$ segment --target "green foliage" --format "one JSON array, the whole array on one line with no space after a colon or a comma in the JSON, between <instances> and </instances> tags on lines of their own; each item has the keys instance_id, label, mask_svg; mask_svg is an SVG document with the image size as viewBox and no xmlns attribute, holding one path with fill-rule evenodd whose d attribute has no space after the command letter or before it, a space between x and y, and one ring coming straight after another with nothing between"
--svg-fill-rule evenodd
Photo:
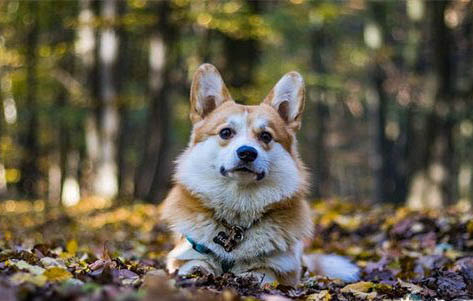
<instances>
[{"instance_id":1,"label":"green foliage","mask_svg":"<svg viewBox=\"0 0 473 301\"><path fill-rule=\"evenodd\" d=\"M372 196L372 188L374 166L371 157L374 147L373 112L376 108L369 99L373 94L376 67L384 73L380 86L386 101L385 124L378 125L386 134L385 152L392 156L402 153L400 165L407 165L405 185L409 186L420 167L411 163L430 158L427 154L415 152L433 143L416 138L429 136L429 122L435 115L439 122L453 122L451 133L455 151L452 170L464 169L463 175L471 174L471 160L468 150L472 143L471 124L473 111L470 103L472 82L469 59L472 49L468 34L471 30L470 2L452 3L445 10L445 22L430 22L429 11L434 7L415 0L405 2L327 1L264 1L256 2L240 0L216 1L172 0L167 15L161 15L155 1L141 0L120 1L120 11L114 19L102 17L103 3L94 1L8 1L0 2L0 100L3 106L0 122L0 136L1 162L11 175L20 169L28 152L25 138L29 129L27 121L32 116L38 117L38 152L41 162L48 162L70 137L67 148L81 153L79 174L85 174L90 162L85 121L92 115L100 115L101 66L99 62L99 35L105 28L113 28L120 37L120 58L114 74L118 92L114 104L133 135L123 144L127 171L129 188L141 158L151 104L149 81L151 72L150 38L153 32L161 30L163 20L168 19L172 33L167 39L166 78L170 106L168 162L186 144L190 128L187 105L190 81L194 70L205 61L212 63L220 70L234 98L248 104L258 104L283 74L295 69L304 76L307 88L307 123L303 123L301 148L310 168L316 170L313 146L317 144L314 134L317 121L323 119L317 109L319 103L326 107L325 126L328 138L323 143L334 158L329 167L330 194L368 198ZM447 101L436 105L435 67L437 63L430 34L432 24L444 24L452 38L449 46L453 85ZM91 67L86 66L85 54L79 50L79 33L85 26L92 33L90 42L98 48L92 51ZM38 36L34 52L36 58L33 75L28 73L27 35L36 27ZM455 192L453 198L471 198L473 183L471 179ZM27 104L28 76L34 76L34 106ZM45 184L48 180L51 164L41 164L40 177ZM368 36L376 38L378 32L379 48L368 46ZM11 182L10 192L17 198L17 187ZM43 185L39 196L47 196L47 185ZM412 8L418 9L418 17L412 17ZM238 51L243 52L236 63L230 61L238 56ZM95 79L90 79L90 72L96 72ZM81 183L85 190L91 183ZM84 9L84 3L89 3L88 11ZM407 196L395 196L403 201ZM460 178L454 171L451 177ZM403 144L416 145L410 148Z\"/></svg>"}]
</instances>

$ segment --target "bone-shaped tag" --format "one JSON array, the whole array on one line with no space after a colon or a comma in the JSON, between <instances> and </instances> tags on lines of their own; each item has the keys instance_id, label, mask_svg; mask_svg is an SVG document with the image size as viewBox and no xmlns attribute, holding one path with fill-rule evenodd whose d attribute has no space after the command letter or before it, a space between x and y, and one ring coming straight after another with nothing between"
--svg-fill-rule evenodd
<instances>
[{"instance_id":1,"label":"bone-shaped tag","mask_svg":"<svg viewBox=\"0 0 473 301\"><path fill-rule=\"evenodd\" d=\"M213 241L218 244L222 246L225 250L226 252L230 252L235 248L237 244L243 240L244 236L244 230L240 227L236 226L232 226L230 230L230 233L228 234L223 231L219 232L214 238Z\"/></svg>"}]
</instances>

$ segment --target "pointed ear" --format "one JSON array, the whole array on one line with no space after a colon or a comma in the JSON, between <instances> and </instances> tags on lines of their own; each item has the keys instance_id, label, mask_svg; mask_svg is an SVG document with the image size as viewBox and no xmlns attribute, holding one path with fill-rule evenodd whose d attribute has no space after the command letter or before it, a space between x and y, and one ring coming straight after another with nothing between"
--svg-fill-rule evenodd
<instances>
[{"instance_id":1,"label":"pointed ear","mask_svg":"<svg viewBox=\"0 0 473 301\"><path fill-rule=\"evenodd\" d=\"M300 128L301 118L305 102L305 92L304 81L302 77L298 72L293 71L284 75L273 88L263 102L273 107L278 112L281 117L288 125L290 127L297 131Z\"/></svg>"},{"instance_id":2,"label":"pointed ear","mask_svg":"<svg viewBox=\"0 0 473 301\"><path fill-rule=\"evenodd\" d=\"M233 101L217 69L212 64L202 64L194 74L191 87L190 100L191 107L190 110L190 118L193 124L204 119L209 113L226 101Z\"/></svg>"}]
</instances>

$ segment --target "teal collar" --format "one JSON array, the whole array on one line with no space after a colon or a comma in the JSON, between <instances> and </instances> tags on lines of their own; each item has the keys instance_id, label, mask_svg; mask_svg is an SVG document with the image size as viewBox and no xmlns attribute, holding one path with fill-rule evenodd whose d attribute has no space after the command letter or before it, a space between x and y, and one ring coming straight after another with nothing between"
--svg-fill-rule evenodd
<instances>
[{"instance_id":1,"label":"teal collar","mask_svg":"<svg viewBox=\"0 0 473 301\"><path fill-rule=\"evenodd\" d=\"M198 243L192 239L188 236L186 236L187 241L191 244L193 249L198 252L202 254L212 255L215 257L217 257L213 251L204 245ZM221 261L221 267L224 273L228 272L233 266L234 265L234 261L226 260L225 259Z\"/></svg>"},{"instance_id":2,"label":"teal collar","mask_svg":"<svg viewBox=\"0 0 473 301\"><path fill-rule=\"evenodd\" d=\"M196 242L188 236L186 236L187 241L191 244L193 249L202 254L210 254L214 252L208 248L204 245Z\"/></svg>"}]
</instances>

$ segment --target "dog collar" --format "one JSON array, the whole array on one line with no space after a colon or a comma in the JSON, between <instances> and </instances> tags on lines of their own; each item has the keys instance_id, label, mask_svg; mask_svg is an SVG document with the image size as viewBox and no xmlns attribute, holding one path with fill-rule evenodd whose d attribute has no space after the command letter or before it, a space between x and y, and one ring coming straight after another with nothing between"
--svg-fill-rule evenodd
<instances>
[{"instance_id":1,"label":"dog collar","mask_svg":"<svg viewBox=\"0 0 473 301\"><path fill-rule=\"evenodd\" d=\"M204 245L198 243L188 236L186 236L187 241L191 244L193 249L198 252L202 254L211 255L215 257L217 257L213 251ZM224 273L228 272L234 265L234 261L226 260L222 260L220 263L222 269Z\"/></svg>"},{"instance_id":2,"label":"dog collar","mask_svg":"<svg viewBox=\"0 0 473 301\"><path fill-rule=\"evenodd\" d=\"M221 231L213 238L213 242L222 246L226 252L231 252L244 238L245 231L246 231L251 227L260 222L261 218L255 220L247 227L240 226L234 225L229 224L226 220L223 219L216 221L221 225L228 231Z\"/></svg>"},{"instance_id":3,"label":"dog collar","mask_svg":"<svg viewBox=\"0 0 473 301\"><path fill-rule=\"evenodd\" d=\"M186 236L187 241L191 244L193 249L202 254L208 254L213 253L212 250L211 250L204 245L196 242L188 236Z\"/></svg>"},{"instance_id":4,"label":"dog collar","mask_svg":"<svg viewBox=\"0 0 473 301\"><path fill-rule=\"evenodd\" d=\"M229 224L226 220L219 220L218 223L224 227L228 231L221 231L213 238L213 242L223 247L226 252L231 252L244 238L244 233L248 228L243 227ZM196 242L187 235L186 238L192 246L194 250L200 253L205 254L209 254L213 252L210 249L204 245L200 244ZM260 218L251 224L250 227L259 222Z\"/></svg>"},{"instance_id":5,"label":"dog collar","mask_svg":"<svg viewBox=\"0 0 473 301\"><path fill-rule=\"evenodd\" d=\"M213 242L222 246L226 252L230 252L244 239L244 235L245 229L241 227L237 226L233 226L229 227L226 225L224 225L227 229L229 232L228 234L224 231L219 232L213 239Z\"/></svg>"}]
</instances>

